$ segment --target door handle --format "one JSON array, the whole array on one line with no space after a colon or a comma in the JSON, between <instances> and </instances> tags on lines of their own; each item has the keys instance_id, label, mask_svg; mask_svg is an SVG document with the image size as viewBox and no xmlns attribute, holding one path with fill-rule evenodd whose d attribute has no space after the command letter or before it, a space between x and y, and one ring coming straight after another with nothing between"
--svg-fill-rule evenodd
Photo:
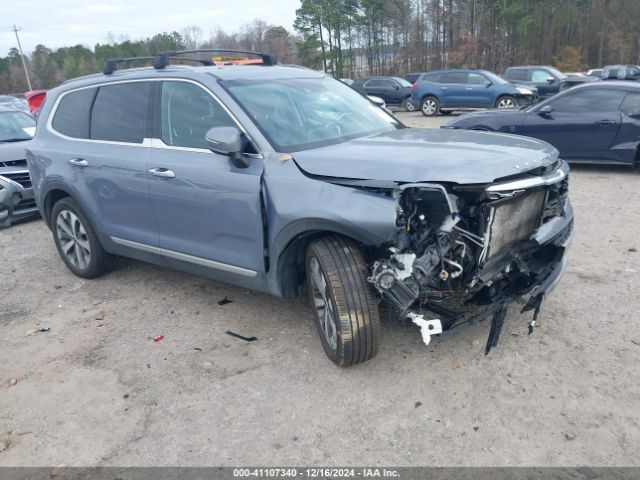
<instances>
[{"instance_id":1,"label":"door handle","mask_svg":"<svg viewBox=\"0 0 640 480\"><path fill-rule=\"evenodd\" d=\"M74 159L70 159L69 162L70 164L75 166L86 167L88 166L88 162L84 159L80 158L72 158Z\"/></svg>"},{"instance_id":2,"label":"door handle","mask_svg":"<svg viewBox=\"0 0 640 480\"><path fill-rule=\"evenodd\" d=\"M443 90L445 90L449 88L445 86L444 86L440 88Z\"/></svg>"},{"instance_id":3,"label":"door handle","mask_svg":"<svg viewBox=\"0 0 640 480\"><path fill-rule=\"evenodd\" d=\"M153 175L158 177L169 178L175 178L175 175L176 176L174 172L168 169L164 168L154 168L149 170L149 172Z\"/></svg>"},{"instance_id":4,"label":"door handle","mask_svg":"<svg viewBox=\"0 0 640 480\"><path fill-rule=\"evenodd\" d=\"M471 87L466 87L465 89L469 91L473 90L473 88Z\"/></svg>"},{"instance_id":5,"label":"door handle","mask_svg":"<svg viewBox=\"0 0 640 480\"><path fill-rule=\"evenodd\" d=\"M611 120L600 120L595 122L598 125L605 127L612 126L616 125L616 122Z\"/></svg>"}]
</instances>

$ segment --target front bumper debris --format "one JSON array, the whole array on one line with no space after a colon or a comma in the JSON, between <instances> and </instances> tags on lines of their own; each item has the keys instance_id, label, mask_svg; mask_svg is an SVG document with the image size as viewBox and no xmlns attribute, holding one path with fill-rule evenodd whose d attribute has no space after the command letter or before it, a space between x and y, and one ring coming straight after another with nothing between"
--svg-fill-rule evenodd
<instances>
[{"instance_id":1,"label":"front bumper debris","mask_svg":"<svg viewBox=\"0 0 640 480\"><path fill-rule=\"evenodd\" d=\"M421 333L424 344L429 346L432 335L437 335L442 333L442 325L439 319L425 320L423 315L413 312L408 312L408 318L410 318L414 324L418 325L421 329Z\"/></svg>"},{"instance_id":2,"label":"front bumper debris","mask_svg":"<svg viewBox=\"0 0 640 480\"><path fill-rule=\"evenodd\" d=\"M18 221L38 216L39 212L34 197L33 189L30 185L26 188L18 182L0 174L0 228L6 228ZM28 171L20 173L28 176Z\"/></svg>"},{"instance_id":3,"label":"front bumper debris","mask_svg":"<svg viewBox=\"0 0 640 480\"><path fill-rule=\"evenodd\" d=\"M395 193L397 231L386 248L373 263L368 281L375 286L383 300L394 306L403 316L420 327L424 343L428 345L433 335L446 335L489 318L493 320L485 349L486 354L497 345L509 305L519 298L529 297L521 312L533 311L533 317L528 326L530 334L533 330L545 296L556 287L566 267L565 253L573 237L573 210L568 197L568 167L561 163L554 171L542 170L538 176L525 176L484 187L484 193L460 189L448 191L441 185L423 183L402 185ZM421 314L427 310L438 320L426 320Z\"/></svg>"}]
</instances>

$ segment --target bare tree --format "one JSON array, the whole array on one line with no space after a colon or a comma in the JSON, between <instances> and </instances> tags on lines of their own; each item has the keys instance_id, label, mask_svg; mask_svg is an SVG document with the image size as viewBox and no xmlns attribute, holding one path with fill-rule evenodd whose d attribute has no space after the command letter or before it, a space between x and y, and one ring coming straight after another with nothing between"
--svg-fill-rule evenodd
<instances>
[{"instance_id":1,"label":"bare tree","mask_svg":"<svg viewBox=\"0 0 640 480\"><path fill-rule=\"evenodd\" d=\"M193 50L197 49L201 46L202 42L203 33L201 27L194 25L183 28L181 32L183 41L187 50Z\"/></svg>"}]
</instances>

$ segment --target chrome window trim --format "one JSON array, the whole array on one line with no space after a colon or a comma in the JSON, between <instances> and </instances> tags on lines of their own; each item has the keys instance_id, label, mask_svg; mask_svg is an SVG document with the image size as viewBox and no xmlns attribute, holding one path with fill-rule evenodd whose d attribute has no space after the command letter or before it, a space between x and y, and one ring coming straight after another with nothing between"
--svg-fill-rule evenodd
<instances>
[{"instance_id":1,"label":"chrome window trim","mask_svg":"<svg viewBox=\"0 0 640 480\"><path fill-rule=\"evenodd\" d=\"M152 82L174 81L179 82L190 83L199 87L211 96L222 108L230 117L236 125L247 137L257 152L260 151L257 144L242 125L236 116L211 90L199 82L190 79L169 77L160 77L158 78L146 78L138 79L116 80L100 82L68 90L60 94L57 98L47 119L46 128L52 134L66 140L89 143L105 144L151 148L153 142L145 138L142 143L136 143L101 140L76 138L65 135L54 129L52 124L61 100L68 94L87 89L127 83ZM167 148L189 151L207 152L212 153L207 149L194 149L187 147L178 147L170 146L165 144ZM263 158L262 153L256 154L248 154L255 158ZM160 146L154 148L164 148Z\"/></svg>"},{"instance_id":2,"label":"chrome window trim","mask_svg":"<svg viewBox=\"0 0 640 480\"><path fill-rule=\"evenodd\" d=\"M191 152L198 153L212 153L211 150L193 147L188 147L168 145L160 138L151 138L151 148L158 149L171 150Z\"/></svg>"},{"instance_id":3,"label":"chrome window trim","mask_svg":"<svg viewBox=\"0 0 640 480\"><path fill-rule=\"evenodd\" d=\"M544 176L539 176L491 185L486 188L486 192L502 192L551 185L563 180L567 177L569 170L567 164L563 162L559 168Z\"/></svg>"},{"instance_id":4,"label":"chrome window trim","mask_svg":"<svg viewBox=\"0 0 640 480\"><path fill-rule=\"evenodd\" d=\"M258 272L252 270L194 256L146 244L111 236L110 239L115 243L124 246L174 259L214 269L249 277L255 277Z\"/></svg>"},{"instance_id":5,"label":"chrome window trim","mask_svg":"<svg viewBox=\"0 0 640 480\"><path fill-rule=\"evenodd\" d=\"M211 150L207 149L191 147L175 146L169 145L164 142L161 138L144 139L150 143L147 146L151 147L149 148L157 149L179 151L210 154L213 153ZM249 153L245 153L244 156L251 158L261 159L265 158L261 154Z\"/></svg>"}]
</instances>

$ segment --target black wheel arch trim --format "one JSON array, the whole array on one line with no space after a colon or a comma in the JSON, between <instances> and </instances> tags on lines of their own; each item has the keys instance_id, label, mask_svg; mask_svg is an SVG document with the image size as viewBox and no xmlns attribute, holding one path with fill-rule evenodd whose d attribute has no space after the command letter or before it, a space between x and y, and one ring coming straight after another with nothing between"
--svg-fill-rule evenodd
<instances>
[{"instance_id":1,"label":"black wheel arch trim","mask_svg":"<svg viewBox=\"0 0 640 480\"><path fill-rule=\"evenodd\" d=\"M300 271L293 270L293 274L288 274L297 260L304 260L304 248L312 239L331 234L344 236L351 239L364 246L375 246L384 244L387 240L354 225L346 225L337 221L317 218L307 218L294 221L283 228L272 243L269 252L269 270L267 276L269 289L274 295L286 298L292 298L302 293L299 289L300 277L304 275L304 268Z\"/></svg>"},{"instance_id":2,"label":"black wheel arch trim","mask_svg":"<svg viewBox=\"0 0 640 480\"><path fill-rule=\"evenodd\" d=\"M53 180L48 182L41 188L40 201L37 202L43 218L47 226L52 229L50 214L53 209L53 204L47 205L48 198L51 192L58 190L64 192L69 197L75 201L82 210L90 223L96 235L102 241L101 233L96 229L94 223L87 213L88 209L84 202L80 200L83 196L79 195L75 195L74 189L69 187L69 185L57 180Z\"/></svg>"}]
</instances>

